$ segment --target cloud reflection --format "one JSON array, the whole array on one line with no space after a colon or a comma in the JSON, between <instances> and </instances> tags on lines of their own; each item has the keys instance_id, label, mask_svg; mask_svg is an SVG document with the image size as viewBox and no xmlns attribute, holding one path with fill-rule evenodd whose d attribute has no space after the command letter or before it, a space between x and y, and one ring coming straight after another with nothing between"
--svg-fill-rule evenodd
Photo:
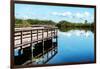
<instances>
[{"instance_id":1,"label":"cloud reflection","mask_svg":"<svg viewBox=\"0 0 100 69\"><path fill-rule=\"evenodd\" d=\"M59 33L58 31L59 35L69 37L73 36L82 37L86 37L86 38L90 36L90 32L89 31L81 30L70 30L72 31L64 32L60 32L59 30Z\"/></svg>"}]
</instances>

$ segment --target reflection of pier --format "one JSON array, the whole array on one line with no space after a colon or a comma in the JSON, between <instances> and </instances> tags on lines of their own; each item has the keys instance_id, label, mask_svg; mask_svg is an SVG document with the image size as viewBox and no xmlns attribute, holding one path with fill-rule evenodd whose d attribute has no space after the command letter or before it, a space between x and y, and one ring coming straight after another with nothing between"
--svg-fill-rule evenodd
<instances>
[{"instance_id":1,"label":"reflection of pier","mask_svg":"<svg viewBox=\"0 0 100 69\"><path fill-rule=\"evenodd\" d=\"M14 57L14 61L15 65L20 65L35 64L43 64L49 61L57 52L57 28L44 28L40 27L42 28L33 28L19 29L15 29L15 33L14 38L15 38L14 45L14 50L15 52Z\"/></svg>"}]
</instances>

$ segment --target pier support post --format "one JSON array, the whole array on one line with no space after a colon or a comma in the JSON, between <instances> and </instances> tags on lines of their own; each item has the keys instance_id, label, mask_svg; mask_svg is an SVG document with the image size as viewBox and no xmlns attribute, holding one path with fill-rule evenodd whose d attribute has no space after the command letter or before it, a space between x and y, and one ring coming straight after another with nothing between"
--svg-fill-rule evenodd
<instances>
[{"instance_id":1,"label":"pier support post","mask_svg":"<svg viewBox=\"0 0 100 69\"><path fill-rule=\"evenodd\" d=\"M31 45L30 43L31 51L31 62L33 62L32 58L33 60L33 51L32 40L33 39L32 34L32 29L31 31Z\"/></svg>"},{"instance_id":2,"label":"pier support post","mask_svg":"<svg viewBox=\"0 0 100 69\"><path fill-rule=\"evenodd\" d=\"M42 28L42 45L43 47L42 52L43 64L44 62L44 32Z\"/></svg>"},{"instance_id":3,"label":"pier support post","mask_svg":"<svg viewBox=\"0 0 100 69\"><path fill-rule=\"evenodd\" d=\"M23 49L19 49L18 52L19 57L21 54L21 50Z\"/></svg>"},{"instance_id":4,"label":"pier support post","mask_svg":"<svg viewBox=\"0 0 100 69\"><path fill-rule=\"evenodd\" d=\"M31 55L32 57L31 51L31 47L27 47L23 49L23 52L24 58L22 58L26 60L24 61L31 60Z\"/></svg>"}]
</instances>

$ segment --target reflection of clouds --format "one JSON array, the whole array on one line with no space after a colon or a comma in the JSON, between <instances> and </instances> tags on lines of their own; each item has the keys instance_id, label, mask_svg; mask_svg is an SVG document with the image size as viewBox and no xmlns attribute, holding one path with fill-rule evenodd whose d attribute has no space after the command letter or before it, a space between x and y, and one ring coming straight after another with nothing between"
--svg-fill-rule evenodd
<instances>
[{"instance_id":1,"label":"reflection of clouds","mask_svg":"<svg viewBox=\"0 0 100 69\"><path fill-rule=\"evenodd\" d=\"M69 32L59 32L59 35L70 37L72 34Z\"/></svg>"},{"instance_id":2,"label":"reflection of clouds","mask_svg":"<svg viewBox=\"0 0 100 69\"><path fill-rule=\"evenodd\" d=\"M76 32L76 36L80 36L80 33L78 32Z\"/></svg>"},{"instance_id":3,"label":"reflection of clouds","mask_svg":"<svg viewBox=\"0 0 100 69\"><path fill-rule=\"evenodd\" d=\"M85 34L85 37L89 37L90 35L89 31L88 33L87 31Z\"/></svg>"},{"instance_id":4,"label":"reflection of clouds","mask_svg":"<svg viewBox=\"0 0 100 69\"><path fill-rule=\"evenodd\" d=\"M85 30L72 30L68 32L59 32L59 36L60 35L68 37L75 36L82 37L86 37L86 38L90 36L90 32L89 31L85 32Z\"/></svg>"},{"instance_id":5,"label":"reflection of clouds","mask_svg":"<svg viewBox=\"0 0 100 69\"><path fill-rule=\"evenodd\" d=\"M80 36L84 34L86 32L83 30L79 31L77 31L75 32L76 36Z\"/></svg>"},{"instance_id":6,"label":"reflection of clouds","mask_svg":"<svg viewBox=\"0 0 100 69\"><path fill-rule=\"evenodd\" d=\"M82 36L89 37L90 34L89 31L85 32L85 30L80 30L82 31L77 31L76 34L78 36Z\"/></svg>"},{"instance_id":7,"label":"reflection of clouds","mask_svg":"<svg viewBox=\"0 0 100 69\"><path fill-rule=\"evenodd\" d=\"M69 37L71 36L71 33L69 33L65 34Z\"/></svg>"}]
</instances>

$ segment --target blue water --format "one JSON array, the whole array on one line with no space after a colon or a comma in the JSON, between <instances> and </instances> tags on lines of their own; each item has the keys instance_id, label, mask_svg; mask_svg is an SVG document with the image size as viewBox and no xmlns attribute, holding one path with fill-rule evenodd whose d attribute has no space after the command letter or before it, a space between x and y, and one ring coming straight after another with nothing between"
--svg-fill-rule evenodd
<instances>
[{"instance_id":1,"label":"blue water","mask_svg":"<svg viewBox=\"0 0 100 69\"><path fill-rule=\"evenodd\" d=\"M55 56L46 64L59 64L64 63L79 62L93 62L94 60L94 33L90 31L80 30L71 30L67 32L64 32L58 31L58 54L57 52L56 56Z\"/></svg>"}]
</instances>

